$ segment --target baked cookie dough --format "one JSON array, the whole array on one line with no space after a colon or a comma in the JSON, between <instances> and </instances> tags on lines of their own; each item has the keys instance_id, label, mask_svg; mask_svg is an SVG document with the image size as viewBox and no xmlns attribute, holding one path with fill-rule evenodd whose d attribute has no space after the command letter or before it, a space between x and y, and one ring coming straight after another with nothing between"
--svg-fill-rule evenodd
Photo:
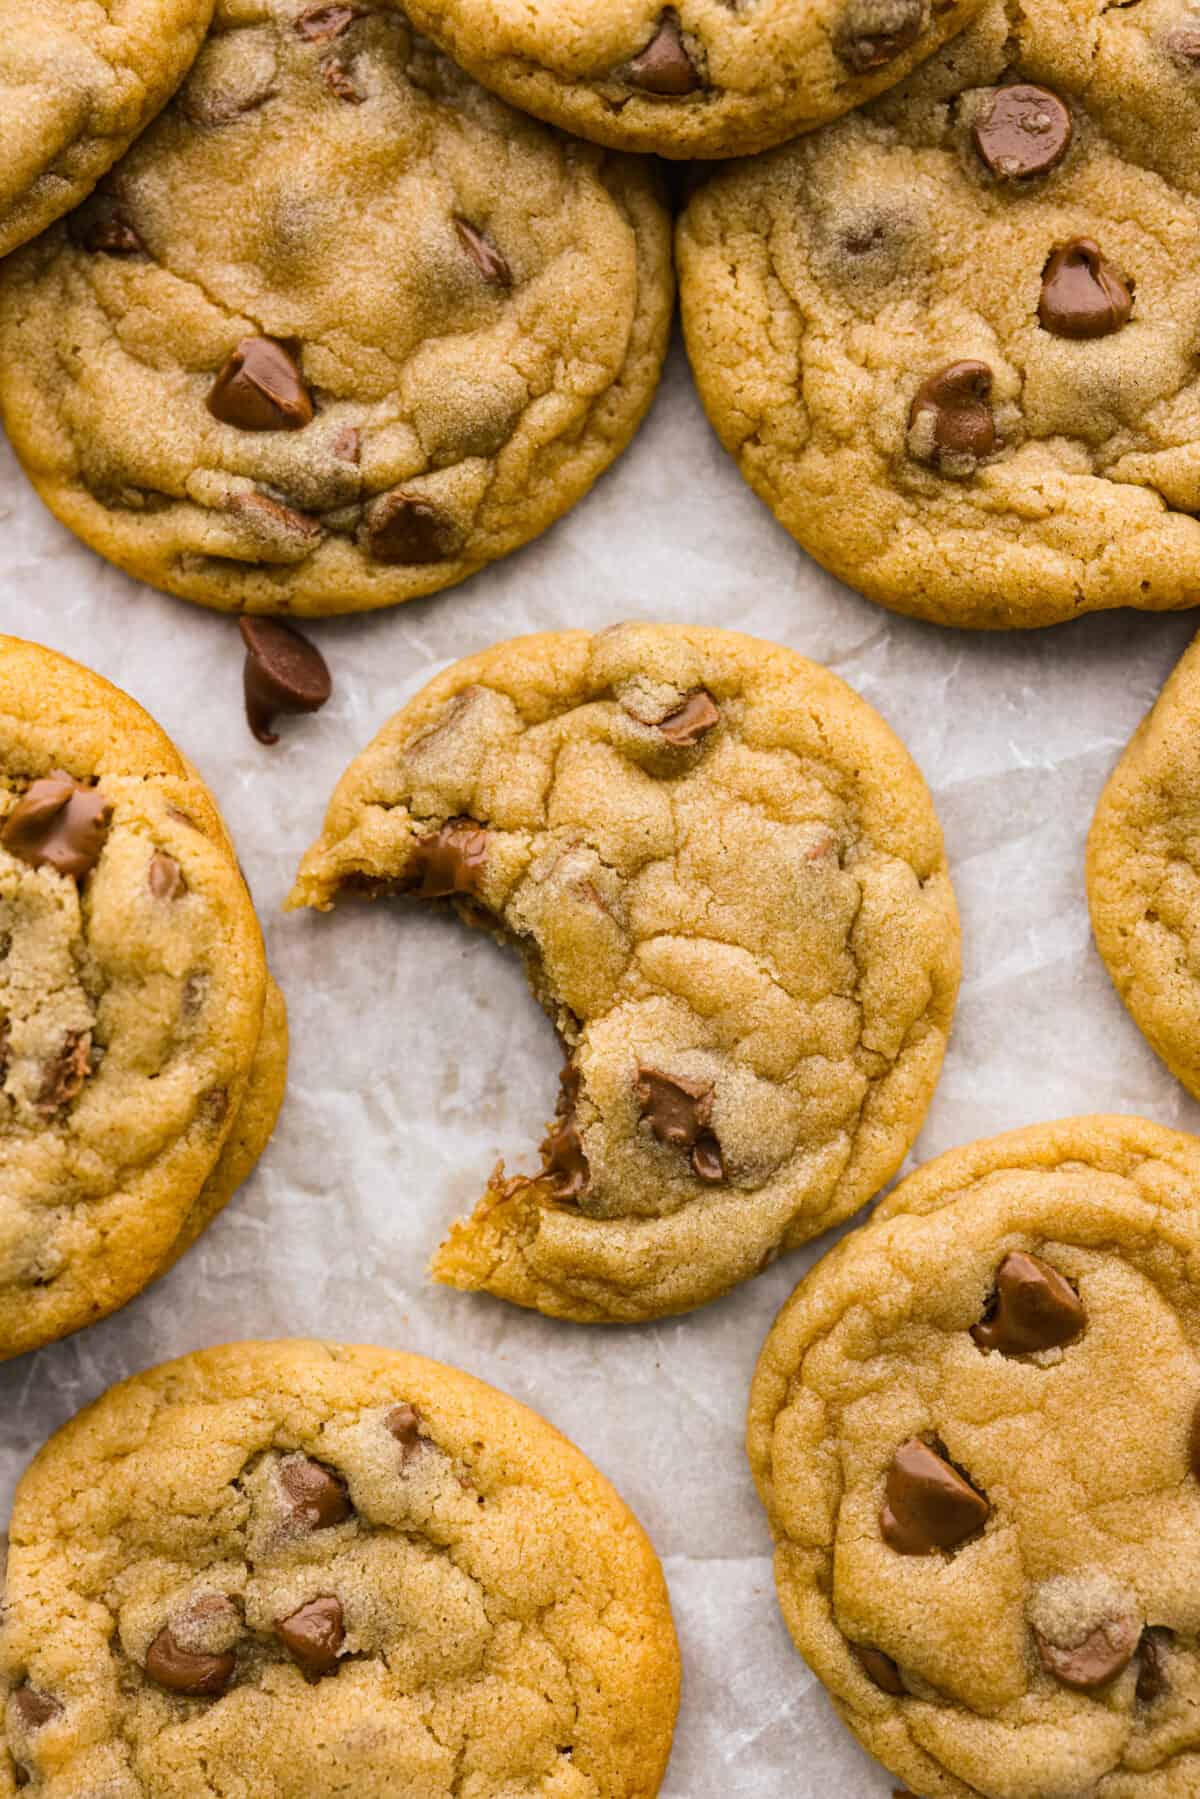
<instances>
[{"instance_id":1,"label":"baked cookie dough","mask_svg":"<svg viewBox=\"0 0 1200 1799\"><path fill-rule=\"evenodd\" d=\"M212 15L212 0L37 0L0 0L0 257L26 242L83 199L167 101L197 54Z\"/></svg>"},{"instance_id":2,"label":"baked cookie dough","mask_svg":"<svg viewBox=\"0 0 1200 1799\"><path fill-rule=\"evenodd\" d=\"M559 1031L567 1065L539 1176L507 1178L498 1167L474 1216L456 1225L432 1264L435 1279L580 1321L633 1321L684 1311L713 1298L858 1209L893 1175L916 1135L942 1063L959 977L959 928L938 822L920 773L880 717L837 678L787 650L724 630L628 623L595 635L577 631L516 639L452 666L402 708L344 774L288 903L326 909L347 892L445 897L521 951L533 990Z\"/></svg>"},{"instance_id":3,"label":"baked cookie dough","mask_svg":"<svg viewBox=\"0 0 1200 1799\"><path fill-rule=\"evenodd\" d=\"M1127 747L1102 793L1090 830L1087 854L1087 890L1095 940L1119 995L1151 1045L1195 1098L1200 1094L1200 638L1190 646Z\"/></svg>"},{"instance_id":4,"label":"baked cookie dough","mask_svg":"<svg viewBox=\"0 0 1200 1799\"><path fill-rule=\"evenodd\" d=\"M83 208L0 270L0 411L17 453L47 506L92 547L150 584L218 609L315 616L385 606L449 586L539 533L580 498L631 439L657 384L674 303L668 220L651 166L564 138L485 93L380 0L325 6L294 0L219 0L214 30L178 98Z\"/></svg>"},{"instance_id":5,"label":"baked cookie dough","mask_svg":"<svg viewBox=\"0 0 1200 1799\"><path fill-rule=\"evenodd\" d=\"M683 313L691 361L712 423L749 482L801 545L829 569L884 606L943 624L980 627L1037 626L1124 604L1157 611L1195 604L1200 572L1200 78L1200 26L1180 0L1111 8L1096 0L995 4L890 96L764 159L718 173L692 200L677 234Z\"/></svg>"},{"instance_id":6,"label":"baked cookie dough","mask_svg":"<svg viewBox=\"0 0 1200 1799\"><path fill-rule=\"evenodd\" d=\"M137 1376L110 1391L51 1439L23 1478L15 1499L0 1646L0 1794L104 1795L106 1799L205 1799L216 1793L267 1799L373 1799L410 1794L432 1799L653 1799L666 1770L679 1694L679 1661L662 1569L638 1522L596 1469L540 1416L452 1368L393 1351L300 1341L240 1344L198 1353Z\"/></svg>"},{"instance_id":7,"label":"baked cookie dough","mask_svg":"<svg viewBox=\"0 0 1200 1799\"><path fill-rule=\"evenodd\" d=\"M183 1252L248 1175L269 1136L282 1099L287 1059L286 1011L267 970L259 927L220 816L195 772L141 707L99 676L40 646L0 636L0 1360L61 1337L119 1308Z\"/></svg>"},{"instance_id":8,"label":"baked cookie dough","mask_svg":"<svg viewBox=\"0 0 1200 1799\"><path fill-rule=\"evenodd\" d=\"M618 8L588 0L404 0L407 14L476 78L519 107L604 145L676 158L720 157L761 151L847 112L895 83L978 12L981 0L759 0L742 8L717 0L681 0L665 8L658 0L628 0Z\"/></svg>"},{"instance_id":9,"label":"baked cookie dough","mask_svg":"<svg viewBox=\"0 0 1200 1799\"><path fill-rule=\"evenodd\" d=\"M862 1743L926 1799L1195 1799L1200 1776L1200 1141L1132 1117L1083 1117L1012 1133L942 1155L904 1182L803 1280L767 1338L752 1389L748 1435L749 1458L775 1534L777 1592L793 1639Z\"/></svg>"}]
</instances>

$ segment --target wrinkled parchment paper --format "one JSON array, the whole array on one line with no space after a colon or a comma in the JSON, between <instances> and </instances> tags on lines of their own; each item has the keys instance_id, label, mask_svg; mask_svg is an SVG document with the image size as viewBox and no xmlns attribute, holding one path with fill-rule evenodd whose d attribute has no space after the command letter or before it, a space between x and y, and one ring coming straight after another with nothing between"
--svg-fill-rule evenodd
<instances>
[{"instance_id":1,"label":"wrinkled parchment paper","mask_svg":"<svg viewBox=\"0 0 1200 1799\"><path fill-rule=\"evenodd\" d=\"M955 633L893 617L831 580L802 554L748 490L706 426L678 343L657 403L638 440L587 500L539 542L456 590L376 616L312 628L334 671L334 698L318 717L286 723L278 747L257 746L241 718L241 645L235 622L142 588L82 548L41 508L0 441L0 625L81 659L136 696L196 762L221 803L250 881L292 1017L291 1086L278 1132L252 1180L170 1276L101 1326L0 1368L0 1518L23 1466L50 1431L114 1381L172 1355L231 1339L307 1334L405 1347L460 1365L548 1415L611 1478L645 1524L667 1568L685 1660L684 1700L666 1799L882 1799L897 1784L856 1748L788 1639L774 1601L768 1535L741 1447L750 1374L771 1319L821 1243L695 1315L640 1328L573 1327L427 1283L425 1261L451 1220L472 1206L497 1155L527 1170L556 1093L556 1045L513 957L449 917L389 904L283 917L280 906L341 769L404 700L446 663L512 634L642 617L728 626L778 640L832 667L886 716L920 763L939 808L964 921L965 976L949 1058L914 1161L1002 1129L1086 1110L1128 1110L1197 1130L1200 1113L1150 1052L1116 998L1091 941L1083 889L1084 834L1107 773L1200 619L1098 616L1047 632L991 636Z\"/></svg>"}]
</instances>

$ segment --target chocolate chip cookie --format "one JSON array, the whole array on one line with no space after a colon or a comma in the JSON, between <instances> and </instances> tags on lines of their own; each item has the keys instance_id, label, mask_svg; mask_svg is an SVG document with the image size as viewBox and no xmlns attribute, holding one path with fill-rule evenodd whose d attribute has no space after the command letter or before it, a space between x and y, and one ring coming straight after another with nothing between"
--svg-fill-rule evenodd
<instances>
[{"instance_id":1,"label":"chocolate chip cookie","mask_svg":"<svg viewBox=\"0 0 1200 1799\"><path fill-rule=\"evenodd\" d=\"M1097 945L1121 998L1150 1044L1194 1096L1200 1097L1200 865L1197 854L1200 832L1200 641L1196 639L1185 654L1123 754L1100 799L1089 834L1087 862L1088 899Z\"/></svg>"},{"instance_id":2,"label":"chocolate chip cookie","mask_svg":"<svg viewBox=\"0 0 1200 1799\"><path fill-rule=\"evenodd\" d=\"M196 773L142 709L103 679L40 646L0 637L0 1359L35 1348L104 1316L130 1299L194 1240L250 1171L269 1136L282 1098L288 1050L284 1005L268 974L257 920L220 817Z\"/></svg>"},{"instance_id":3,"label":"chocolate chip cookie","mask_svg":"<svg viewBox=\"0 0 1200 1799\"><path fill-rule=\"evenodd\" d=\"M677 238L688 352L712 423L750 483L807 551L874 601L943 624L983 627L1036 626L1119 605L1164 610L1194 605L1200 573L1200 401L1200 28L1180 0L1111 8L1099 0L995 4L891 95L765 159L721 172L692 199Z\"/></svg>"},{"instance_id":4,"label":"chocolate chip cookie","mask_svg":"<svg viewBox=\"0 0 1200 1799\"><path fill-rule=\"evenodd\" d=\"M763 1350L752 1390L747 1443L755 1476L774 1529L778 1594L793 1639L862 1743L926 1799L1192 1799L1200 1784L1200 1141L1132 1117L1086 1117L1023 1130L948 1153L916 1172L807 1276L780 1314Z\"/></svg>"},{"instance_id":5,"label":"chocolate chip cookie","mask_svg":"<svg viewBox=\"0 0 1200 1799\"><path fill-rule=\"evenodd\" d=\"M344 5L219 0L214 30L179 96L86 205L0 272L0 411L17 452L47 505L91 546L149 583L218 609L317 615L381 607L451 585L537 534L577 501L632 437L658 381L673 300L668 220L651 167L564 138L485 93L380 0Z\"/></svg>"},{"instance_id":6,"label":"chocolate chip cookie","mask_svg":"<svg viewBox=\"0 0 1200 1799\"><path fill-rule=\"evenodd\" d=\"M27 241L83 199L178 87L201 44L213 12L213 0L113 0L98 6L91 0L0 0L0 257Z\"/></svg>"},{"instance_id":7,"label":"chocolate chip cookie","mask_svg":"<svg viewBox=\"0 0 1200 1799\"><path fill-rule=\"evenodd\" d=\"M533 990L559 1031L565 1056L561 1093L537 1177L494 1175L473 1218L456 1225L432 1264L435 1279L580 1321L637 1320L683 1311L711 1299L856 1210L892 1176L915 1137L940 1069L959 979L959 926L938 823L920 773L879 716L834 676L787 650L723 630L634 624L516 639L452 666L402 708L344 774L288 903L326 908L353 892L446 899L522 951Z\"/></svg>"},{"instance_id":8,"label":"chocolate chip cookie","mask_svg":"<svg viewBox=\"0 0 1200 1799\"><path fill-rule=\"evenodd\" d=\"M32 1792L142 1799L242 1793L261 1799L379 1799L398 1794L479 1799L654 1799L666 1768L678 1699L679 1659L660 1564L633 1515L585 1457L536 1414L470 1377L413 1355L311 1342L247 1343L196 1353L115 1387L51 1439L23 1478L15 1498L0 1649L0 1795L25 1782Z\"/></svg>"},{"instance_id":9,"label":"chocolate chip cookie","mask_svg":"<svg viewBox=\"0 0 1200 1799\"><path fill-rule=\"evenodd\" d=\"M536 7L506 0L405 0L407 14L474 76L517 106L601 144L676 158L719 157L761 151L834 118L892 86L978 12L980 0L762 0L740 8L717 0L681 0L665 8L658 0L643 0L618 8L587 0Z\"/></svg>"}]
</instances>

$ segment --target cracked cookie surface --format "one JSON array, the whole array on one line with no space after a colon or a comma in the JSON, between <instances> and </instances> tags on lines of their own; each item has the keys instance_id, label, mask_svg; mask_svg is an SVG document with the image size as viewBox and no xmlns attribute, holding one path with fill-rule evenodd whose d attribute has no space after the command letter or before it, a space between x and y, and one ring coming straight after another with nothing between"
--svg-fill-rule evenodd
<instances>
[{"instance_id":1,"label":"cracked cookie surface","mask_svg":"<svg viewBox=\"0 0 1200 1799\"><path fill-rule=\"evenodd\" d=\"M544 1145L542 1175L507 1179L498 1168L473 1218L457 1225L432 1265L436 1279L581 1321L636 1320L685 1310L711 1299L856 1210L892 1176L915 1137L940 1069L958 982L959 927L937 817L919 772L883 720L836 677L784 649L727 631L627 624L593 636L581 631L517 639L452 666L397 714L344 774L288 903L326 908L347 892L446 897L522 951L533 990L559 1031L567 1059L558 1114Z\"/></svg>"},{"instance_id":2,"label":"cracked cookie surface","mask_svg":"<svg viewBox=\"0 0 1200 1799\"><path fill-rule=\"evenodd\" d=\"M407 13L473 75L517 106L601 144L676 158L716 157L761 151L846 112L893 85L978 12L980 0L756 0L734 7L721 0L681 0L666 8L657 0L627 0L618 7L582 0L406 0Z\"/></svg>"},{"instance_id":3,"label":"cracked cookie surface","mask_svg":"<svg viewBox=\"0 0 1200 1799\"><path fill-rule=\"evenodd\" d=\"M948 1153L914 1173L812 1271L782 1310L764 1347L751 1392L749 1459L775 1535L778 1596L793 1639L862 1743L927 1799L1192 1799L1200 1778L1200 1141L1132 1117L1083 1117L1011 1133Z\"/></svg>"},{"instance_id":4,"label":"cracked cookie surface","mask_svg":"<svg viewBox=\"0 0 1200 1799\"><path fill-rule=\"evenodd\" d=\"M1200 566L1200 249L1200 31L1181 0L1103 8L1099 0L1053 0L1030 8L994 5L889 96L759 162L721 172L694 197L678 231L681 295L689 355L712 423L748 481L807 552L873 600L938 623L978 627L1039 626L1115 605L1167 610L1194 605Z\"/></svg>"},{"instance_id":5,"label":"cracked cookie surface","mask_svg":"<svg viewBox=\"0 0 1200 1799\"><path fill-rule=\"evenodd\" d=\"M213 10L213 0L34 0L0 0L0 117L4 124L0 153L0 257L31 238L82 200L175 91L200 47Z\"/></svg>"},{"instance_id":6,"label":"cracked cookie surface","mask_svg":"<svg viewBox=\"0 0 1200 1799\"><path fill-rule=\"evenodd\" d=\"M536 535L577 501L630 440L653 394L665 349L673 297L668 220L649 166L566 139L487 94L378 0L348 6L306 5L299 0L220 0L213 31L179 96L82 209L6 266L0 279L0 410L19 457L49 508L92 547L151 584L218 609L320 615L385 606L451 585Z\"/></svg>"},{"instance_id":7,"label":"cracked cookie surface","mask_svg":"<svg viewBox=\"0 0 1200 1799\"><path fill-rule=\"evenodd\" d=\"M228 1200L265 1145L281 1102L287 1059L286 1013L267 970L258 924L221 819L194 770L141 708L99 676L39 646L0 638L0 1358L35 1348L114 1311L171 1264Z\"/></svg>"},{"instance_id":8,"label":"cracked cookie surface","mask_svg":"<svg viewBox=\"0 0 1200 1799\"><path fill-rule=\"evenodd\" d=\"M252 1791L256 1799L378 1799L402 1793L437 1799L654 1799L666 1767L678 1699L679 1663L665 1584L653 1550L628 1508L584 1456L538 1415L470 1377L413 1355L311 1342L246 1343L198 1353L140 1375L112 1390L53 1437L19 1484L11 1529L0 1666L0 1788L59 1799L204 1799Z\"/></svg>"},{"instance_id":9,"label":"cracked cookie surface","mask_svg":"<svg viewBox=\"0 0 1200 1799\"><path fill-rule=\"evenodd\" d=\"M1155 704L1130 741L1101 795L1089 834L1087 858L1088 900L1095 939L1116 989L1144 1036L1194 1097L1200 1097L1200 793L1200 640L1194 640L1169 678Z\"/></svg>"}]
</instances>

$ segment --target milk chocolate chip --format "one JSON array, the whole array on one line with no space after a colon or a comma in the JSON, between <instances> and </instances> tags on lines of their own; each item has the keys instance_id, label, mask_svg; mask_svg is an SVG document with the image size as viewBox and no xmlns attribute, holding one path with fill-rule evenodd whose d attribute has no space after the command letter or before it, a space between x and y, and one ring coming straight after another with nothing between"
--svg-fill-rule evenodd
<instances>
[{"instance_id":1,"label":"milk chocolate chip","mask_svg":"<svg viewBox=\"0 0 1200 1799\"><path fill-rule=\"evenodd\" d=\"M892 1659L878 1649L864 1645L850 1644L851 1648L868 1678L882 1691L893 1696L905 1696L906 1690L900 1677L898 1666Z\"/></svg>"},{"instance_id":2,"label":"milk chocolate chip","mask_svg":"<svg viewBox=\"0 0 1200 1799\"><path fill-rule=\"evenodd\" d=\"M1093 1691L1107 1685L1119 1675L1129 1663L1138 1644L1140 1634L1137 1624L1128 1618L1116 1618L1104 1621L1074 1647L1062 1647L1053 1643L1035 1626L1033 1632L1040 1659L1046 1672L1071 1689L1081 1691Z\"/></svg>"},{"instance_id":3,"label":"milk chocolate chip","mask_svg":"<svg viewBox=\"0 0 1200 1799\"><path fill-rule=\"evenodd\" d=\"M892 62L916 42L925 26L926 18L925 0L850 0L834 38L834 49L840 60L854 73L863 74Z\"/></svg>"},{"instance_id":4,"label":"milk chocolate chip","mask_svg":"<svg viewBox=\"0 0 1200 1799\"><path fill-rule=\"evenodd\" d=\"M1038 314L1043 328L1061 337L1081 340L1098 338L1117 332L1130 318L1133 303L1130 289L1104 257L1094 240L1079 237L1054 250L1045 268Z\"/></svg>"},{"instance_id":5,"label":"milk chocolate chip","mask_svg":"<svg viewBox=\"0 0 1200 1799\"><path fill-rule=\"evenodd\" d=\"M688 1079L639 1065L635 1088L642 1118L647 1119L656 1138L665 1144L690 1151L690 1163L695 1174L707 1183L716 1184L725 1178L721 1148L715 1135L709 1128L714 1092L713 1084Z\"/></svg>"},{"instance_id":6,"label":"milk chocolate chip","mask_svg":"<svg viewBox=\"0 0 1200 1799\"><path fill-rule=\"evenodd\" d=\"M236 1669L236 1657L233 1651L216 1654L188 1651L180 1645L170 1626L165 1626L150 1645L145 1658L145 1672L158 1684L173 1692L194 1697L219 1697L225 1692Z\"/></svg>"},{"instance_id":7,"label":"milk chocolate chip","mask_svg":"<svg viewBox=\"0 0 1200 1799\"><path fill-rule=\"evenodd\" d=\"M422 495L396 489L375 502L369 510L366 527L367 548L374 559L386 563L424 565L450 560L462 547L463 535L458 526Z\"/></svg>"},{"instance_id":8,"label":"milk chocolate chip","mask_svg":"<svg viewBox=\"0 0 1200 1799\"><path fill-rule=\"evenodd\" d=\"M247 432L265 432L302 429L311 422L315 410L297 363L285 345L266 337L247 337L241 340L218 374L205 404L216 419Z\"/></svg>"},{"instance_id":9,"label":"milk chocolate chip","mask_svg":"<svg viewBox=\"0 0 1200 1799\"><path fill-rule=\"evenodd\" d=\"M78 1096L92 1068L92 1037L90 1031L67 1032L62 1048L54 1061L47 1065L37 1103L38 1110L49 1117L66 1108Z\"/></svg>"},{"instance_id":10,"label":"milk chocolate chip","mask_svg":"<svg viewBox=\"0 0 1200 1799\"><path fill-rule=\"evenodd\" d=\"M454 223L460 242L475 263L484 281L498 287L511 288L513 280L510 268L505 258L489 239L462 218L455 218Z\"/></svg>"},{"instance_id":11,"label":"milk chocolate chip","mask_svg":"<svg viewBox=\"0 0 1200 1799\"><path fill-rule=\"evenodd\" d=\"M587 1188L590 1178L590 1171L576 1119L576 1108L582 1078L577 1068L568 1063L560 1073L560 1091L556 1111L556 1118L541 1146L544 1173L553 1183L555 1197L561 1200L574 1199Z\"/></svg>"},{"instance_id":12,"label":"milk chocolate chip","mask_svg":"<svg viewBox=\"0 0 1200 1799\"><path fill-rule=\"evenodd\" d=\"M918 389L910 410L910 435L922 440L912 446L925 459L938 464L944 457L981 459L991 454L996 445L996 430L990 399L993 378L991 369L982 361L964 360L950 364L927 378Z\"/></svg>"},{"instance_id":13,"label":"milk chocolate chip","mask_svg":"<svg viewBox=\"0 0 1200 1799\"><path fill-rule=\"evenodd\" d=\"M97 788L84 786L59 769L47 778L34 781L0 828L0 841L12 854L36 868L45 865L66 876L81 880L98 862L111 822L112 805Z\"/></svg>"},{"instance_id":14,"label":"milk chocolate chip","mask_svg":"<svg viewBox=\"0 0 1200 1799\"><path fill-rule=\"evenodd\" d=\"M692 747L720 721L719 709L706 690L700 689L687 697L681 706L659 721L656 727L664 738L674 746Z\"/></svg>"},{"instance_id":15,"label":"milk chocolate chip","mask_svg":"<svg viewBox=\"0 0 1200 1799\"><path fill-rule=\"evenodd\" d=\"M335 57L324 59L320 66L322 76L328 88L339 99L350 104L362 104L366 98L366 92L359 84L347 64Z\"/></svg>"},{"instance_id":16,"label":"milk chocolate chip","mask_svg":"<svg viewBox=\"0 0 1200 1799\"><path fill-rule=\"evenodd\" d=\"M1169 1690L1167 1658L1173 1634L1169 1629L1148 1626L1142 1633L1138 1646L1139 1669L1136 1687L1136 1698L1142 1705L1153 1705Z\"/></svg>"},{"instance_id":17,"label":"milk chocolate chip","mask_svg":"<svg viewBox=\"0 0 1200 1799\"><path fill-rule=\"evenodd\" d=\"M270 727L276 714L296 715L318 711L331 696L331 680L327 664L318 649L296 629L276 619L241 617L240 632L246 649L243 679L245 708L250 729L260 743L271 745L279 740Z\"/></svg>"},{"instance_id":18,"label":"milk chocolate chip","mask_svg":"<svg viewBox=\"0 0 1200 1799\"><path fill-rule=\"evenodd\" d=\"M884 1541L903 1555L923 1555L955 1548L982 1529L991 1513L989 1504L940 1453L916 1437L897 1449L887 1476L885 1501L880 1520Z\"/></svg>"},{"instance_id":19,"label":"milk chocolate chip","mask_svg":"<svg viewBox=\"0 0 1200 1799\"><path fill-rule=\"evenodd\" d=\"M405 1462L426 1441L419 1435L420 1415L416 1408L405 1402L391 1409L384 1418L384 1426L402 1447Z\"/></svg>"},{"instance_id":20,"label":"milk chocolate chip","mask_svg":"<svg viewBox=\"0 0 1200 1799\"><path fill-rule=\"evenodd\" d=\"M649 96L665 98L684 97L696 91L701 85L700 77L684 43L677 14L670 8L661 15L655 35L648 44L627 66L626 75L630 84Z\"/></svg>"},{"instance_id":21,"label":"milk chocolate chip","mask_svg":"<svg viewBox=\"0 0 1200 1799\"><path fill-rule=\"evenodd\" d=\"M94 195L88 203L68 219L67 230L71 242L87 253L125 256L144 254L146 246L122 212L116 200L111 195Z\"/></svg>"},{"instance_id":22,"label":"milk chocolate chip","mask_svg":"<svg viewBox=\"0 0 1200 1799\"><path fill-rule=\"evenodd\" d=\"M1082 1333L1085 1323L1085 1312L1077 1294L1061 1274L1037 1257L1018 1251L1007 1254L997 1273L994 1308L983 1321L971 1328L971 1336L980 1347L1014 1357L1069 1344Z\"/></svg>"},{"instance_id":23,"label":"milk chocolate chip","mask_svg":"<svg viewBox=\"0 0 1200 1799\"><path fill-rule=\"evenodd\" d=\"M418 840L406 871L404 889L419 898L435 898L477 894L482 884L482 874L487 854L488 832L480 825L470 818L456 818Z\"/></svg>"},{"instance_id":24,"label":"milk chocolate chip","mask_svg":"<svg viewBox=\"0 0 1200 1799\"><path fill-rule=\"evenodd\" d=\"M305 1604L288 1616L278 1621L276 1627L279 1637L295 1661L307 1675L318 1678L336 1671L339 1652L345 1640L344 1616L341 1602L333 1595L322 1595Z\"/></svg>"},{"instance_id":25,"label":"milk chocolate chip","mask_svg":"<svg viewBox=\"0 0 1200 1799\"><path fill-rule=\"evenodd\" d=\"M295 29L300 36L311 42L319 44L326 43L340 36L358 19L365 16L361 8L345 4L321 4L308 7L296 20Z\"/></svg>"},{"instance_id":26,"label":"milk chocolate chip","mask_svg":"<svg viewBox=\"0 0 1200 1799\"><path fill-rule=\"evenodd\" d=\"M331 1527L343 1522L353 1513L345 1485L340 1477L315 1460L300 1458L282 1463L280 1470L280 1481L291 1504L294 1518L311 1530Z\"/></svg>"},{"instance_id":27,"label":"milk chocolate chip","mask_svg":"<svg viewBox=\"0 0 1200 1799\"><path fill-rule=\"evenodd\" d=\"M974 123L973 134L977 149L990 170L1003 180L1023 180L1046 172L1059 163L1070 145L1073 129L1070 111L1052 91L1030 84L1017 84L997 89Z\"/></svg>"},{"instance_id":28,"label":"milk chocolate chip","mask_svg":"<svg viewBox=\"0 0 1200 1799\"><path fill-rule=\"evenodd\" d=\"M16 1689L12 1696L12 1702L26 1732L36 1731L62 1714L64 1708L58 1699L27 1684Z\"/></svg>"},{"instance_id":29,"label":"milk chocolate chip","mask_svg":"<svg viewBox=\"0 0 1200 1799\"><path fill-rule=\"evenodd\" d=\"M154 898L165 901L178 900L187 890L186 881L178 862L166 852L158 851L153 856L148 867L147 882L150 891Z\"/></svg>"}]
</instances>

